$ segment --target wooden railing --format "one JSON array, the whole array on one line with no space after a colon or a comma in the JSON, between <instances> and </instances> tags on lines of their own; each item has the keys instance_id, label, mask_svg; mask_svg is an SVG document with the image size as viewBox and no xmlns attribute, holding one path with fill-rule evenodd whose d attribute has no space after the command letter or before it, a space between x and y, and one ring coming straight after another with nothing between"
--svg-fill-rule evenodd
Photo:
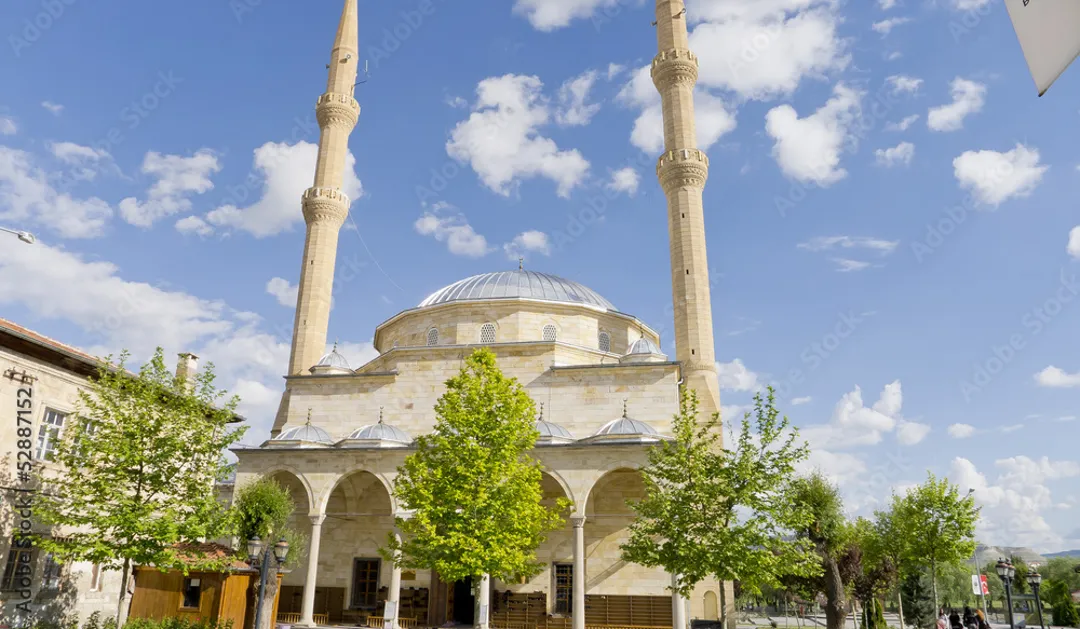
<instances>
[{"instance_id":1,"label":"wooden railing","mask_svg":"<svg viewBox=\"0 0 1080 629\"><path fill-rule=\"evenodd\" d=\"M492 621L490 625L492 629L536 629L545 623L511 622ZM671 629L669 627L629 625L601 624L594 624L590 623L585 625L585 629Z\"/></svg>"},{"instance_id":2,"label":"wooden railing","mask_svg":"<svg viewBox=\"0 0 1080 629\"><path fill-rule=\"evenodd\" d=\"M381 616L368 616L366 622L366 626L371 629L382 629L385 622L385 618ZM414 629L418 621L414 618L403 618L397 618L398 626L404 629Z\"/></svg>"},{"instance_id":3,"label":"wooden railing","mask_svg":"<svg viewBox=\"0 0 1080 629\"><path fill-rule=\"evenodd\" d=\"M277 616L277 623L282 624L296 624L300 622L301 618L301 614L297 613L279 613ZM329 625L329 619L328 614L313 614L313 619L317 625Z\"/></svg>"}]
</instances>

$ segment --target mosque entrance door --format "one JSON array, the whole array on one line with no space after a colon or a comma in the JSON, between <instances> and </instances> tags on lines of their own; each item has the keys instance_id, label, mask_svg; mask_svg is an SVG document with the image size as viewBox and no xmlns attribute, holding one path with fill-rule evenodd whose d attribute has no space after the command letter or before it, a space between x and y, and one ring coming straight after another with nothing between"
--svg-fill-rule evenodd
<instances>
[{"instance_id":1,"label":"mosque entrance door","mask_svg":"<svg viewBox=\"0 0 1080 629\"><path fill-rule=\"evenodd\" d=\"M475 611L475 598L473 590L471 577L464 580L453 583L452 614L452 618L456 624L472 625L474 621Z\"/></svg>"}]
</instances>

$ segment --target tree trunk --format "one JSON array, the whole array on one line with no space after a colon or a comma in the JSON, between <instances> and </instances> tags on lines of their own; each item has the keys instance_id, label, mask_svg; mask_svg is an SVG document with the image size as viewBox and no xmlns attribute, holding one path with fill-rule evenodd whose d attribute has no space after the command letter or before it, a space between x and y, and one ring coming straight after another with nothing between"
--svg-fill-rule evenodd
<instances>
[{"instance_id":1,"label":"tree trunk","mask_svg":"<svg viewBox=\"0 0 1080 629\"><path fill-rule=\"evenodd\" d=\"M720 608L718 612L721 627L727 627L727 615L726 592L726 583L723 581L720 582Z\"/></svg>"},{"instance_id":2,"label":"tree trunk","mask_svg":"<svg viewBox=\"0 0 1080 629\"><path fill-rule=\"evenodd\" d=\"M278 591L278 571L270 566L271 561L276 565L276 561L271 554L270 562L264 564L264 569L270 570L267 580L266 591L262 606L262 611L260 619L261 627L254 629L272 629L276 624L276 618L273 617L274 605ZM258 600L256 595L256 606ZM256 584L256 589L258 588L258 584Z\"/></svg>"},{"instance_id":3,"label":"tree trunk","mask_svg":"<svg viewBox=\"0 0 1080 629\"><path fill-rule=\"evenodd\" d=\"M931 556L932 584L934 603L935 623L940 611L936 578L936 560Z\"/></svg>"},{"instance_id":4,"label":"tree trunk","mask_svg":"<svg viewBox=\"0 0 1080 629\"><path fill-rule=\"evenodd\" d=\"M117 629L121 629L126 621L130 606L130 602L127 596L128 585L131 575L131 563L130 559L125 559L123 564L122 575L120 590L116 612L116 621Z\"/></svg>"},{"instance_id":5,"label":"tree trunk","mask_svg":"<svg viewBox=\"0 0 1080 629\"><path fill-rule=\"evenodd\" d=\"M905 629L905 626L903 613L902 594L898 585L897 597L898 595L898 613L899 617L900 629Z\"/></svg>"},{"instance_id":6,"label":"tree trunk","mask_svg":"<svg viewBox=\"0 0 1080 629\"><path fill-rule=\"evenodd\" d=\"M845 607L845 589L842 581L837 562L830 557L825 559L825 572L824 576L826 601L826 629L844 629L847 613Z\"/></svg>"}]
</instances>

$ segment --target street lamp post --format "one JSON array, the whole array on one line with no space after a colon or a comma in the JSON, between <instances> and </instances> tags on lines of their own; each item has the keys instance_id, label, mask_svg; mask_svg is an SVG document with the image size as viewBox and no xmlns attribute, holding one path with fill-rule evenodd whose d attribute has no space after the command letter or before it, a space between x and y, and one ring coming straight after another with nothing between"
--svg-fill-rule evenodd
<instances>
[{"instance_id":1,"label":"street lamp post","mask_svg":"<svg viewBox=\"0 0 1080 629\"><path fill-rule=\"evenodd\" d=\"M1012 563L1000 558L995 568L1003 583L1006 595L1006 600L1009 624L1011 629L1015 629L1012 604L1011 599L1011 586L1015 573L1015 569Z\"/></svg>"},{"instance_id":2,"label":"street lamp post","mask_svg":"<svg viewBox=\"0 0 1080 629\"><path fill-rule=\"evenodd\" d=\"M261 619L265 594L268 582L268 577L272 567L276 573L276 568L285 562L289 548L288 542L283 538L272 546L263 544L259 537L255 536L247 542L248 561L252 566L256 566L260 573L260 584L257 597L255 621L252 629L261 629Z\"/></svg>"},{"instance_id":3,"label":"street lamp post","mask_svg":"<svg viewBox=\"0 0 1080 629\"><path fill-rule=\"evenodd\" d=\"M36 240L35 236L30 232L8 229L9 228L0 227L0 232L4 232L12 234L18 237L23 242L29 244L34 244Z\"/></svg>"},{"instance_id":4,"label":"street lamp post","mask_svg":"<svg viewBox=\"0 0 1080 629\"><path fill-rule=\"evenodd\" d=\"M1038 614L1041 629L1045 629L1045 625L1043 619L1043 613L1040 596L1041 574L1036 570L1032 570L1027 576L1027 580L1032 589L1034 595L1036 599L1036 606Z\"/></svg>"}]
</instances>

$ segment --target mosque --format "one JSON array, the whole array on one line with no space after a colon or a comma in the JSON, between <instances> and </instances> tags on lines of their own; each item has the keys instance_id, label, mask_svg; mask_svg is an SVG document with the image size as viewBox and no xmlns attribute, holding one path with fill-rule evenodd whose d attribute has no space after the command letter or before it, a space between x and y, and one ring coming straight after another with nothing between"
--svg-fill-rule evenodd
<instances>
[{"instance_id":1,"label":"mosque","mask_svg":"<svg viewBox=\"0 0 1080 629\"><path fill-rule=\"evenodd\" d=\"M689 48L683 0L656 0L657 53L651 75L663 101L665 151L657 161L657 175L667 198L676 357L663 355L657 332L595 291L572 280L530 270L495 271L454 282L380 324L373 335L378 357L363 365L350 365L336 350L325 356L338 235L351 203L342 190L348 140L361 111L353 95L359 58L357 0L346 0L330 59L327 91L316 101L321 140L313 186L301 195L306 236L286 386L269 440L257 447L238 448L237 487L258 474L275 478L289 489L297 505L295 527L310 534L306 559L284 577L278 614L302 626L348 623L390 627L437 626L458 623L498 629L688 627L690 619L717 620L721 604L733 609L731 583L703 582L688 600L671 596L669 574L622 561L619 550L632 516L625 501L644 495L640 472L650 446L668 438L681 384L698 392L702 414L719 411L702 199L709 159L696 147L693 97L699 62ZM572 506L565 528L552 532L537 552L546 569L534 578L518 583L447 583L428 571L405 571L382 559L378 551L394 528L394 515L408 517L392 496L395 477L416 436L433 430L435 402L468 353L483 345L495 352L501 370L520 381L542 410L536 420L540 436L533 454L543 464L545 501L566 497Z\"/></svg>"}]
</instances>

